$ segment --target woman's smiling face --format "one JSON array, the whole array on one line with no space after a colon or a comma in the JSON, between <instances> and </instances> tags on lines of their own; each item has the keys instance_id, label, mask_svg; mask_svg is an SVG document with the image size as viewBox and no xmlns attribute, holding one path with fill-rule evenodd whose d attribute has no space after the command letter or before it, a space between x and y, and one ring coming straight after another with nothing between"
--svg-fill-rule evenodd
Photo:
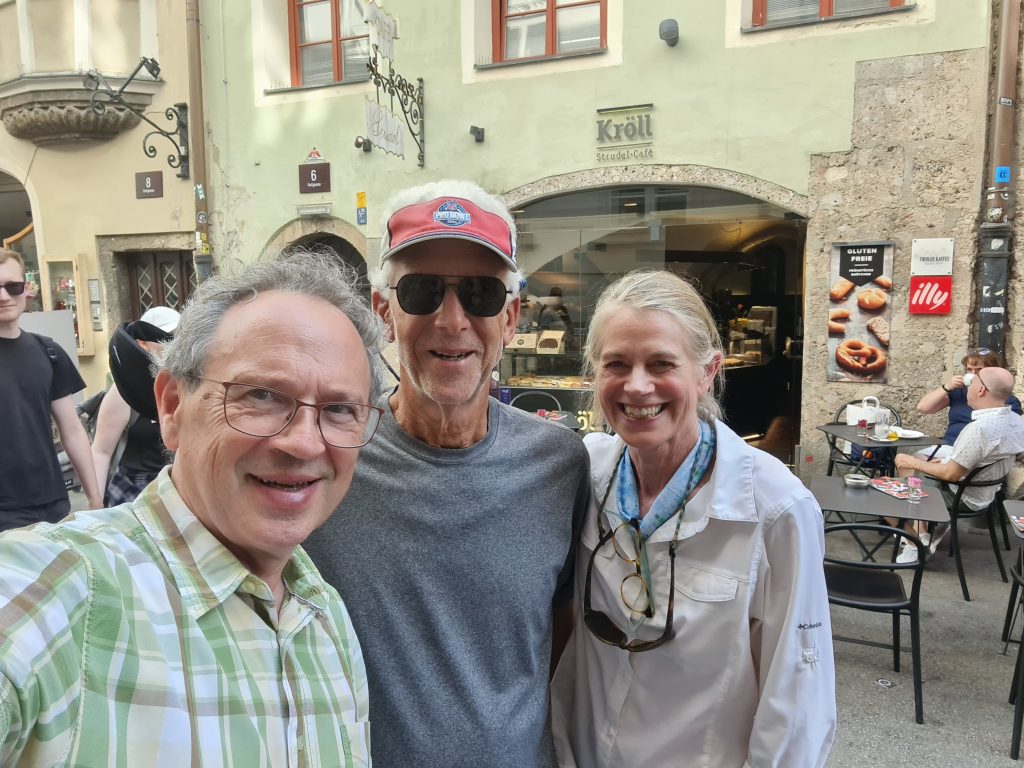
<instances>
[{"instance_id":1,"label":"woman's smiling face","mask_svg":"<svg viewBox=\"0 0 1024 768\"><path fill-rule=\"evenodd\" d=\"M697 405L701 396L708 391L713 381L714 371L692 361L679 323L666 312L623 307L606 321L596 371L597 396L608 423L630 447L639 449L668 448L677 443L680 450L692 446L697 430Z\"/></svg>"}]
</instances>

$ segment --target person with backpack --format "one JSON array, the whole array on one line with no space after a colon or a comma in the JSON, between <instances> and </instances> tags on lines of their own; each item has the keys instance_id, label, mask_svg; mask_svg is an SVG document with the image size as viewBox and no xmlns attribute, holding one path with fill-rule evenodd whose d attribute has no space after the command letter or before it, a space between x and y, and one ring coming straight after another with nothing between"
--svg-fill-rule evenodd
<instances>
[{"instance_id":1,"label":"person with backpack","mask_svg":"<svg viewBox=\"0 0 1024 768\"><path fill-rule=\"evenodd\" d=\"M105 489L104 505L110 507L134 500L169 461L156 417L151 366L166 342L170 341L179 319L179 312L165 306L156 306L146 311L137 322L121 324L111 339L109 363L114 382L103 397L96 414L92 450L98 484ZM139 405L137 398L147 401Z\"/></svg>"},{"instance_id":2,"label":"person with backpack","mask_svg":"<svg viewBox=\"0 0 1024 768\"><path fill-rule=\"evenodd\" d=\"M86 386L70 357L50 338L21 330L19 323L29 297L24 263L19 253L0 248L0 401L3 405L4 439L0 441L0 531L41 522L57 522L70 512L70 502L52 436L51 420L56 423L61 442L79 478L90 508L100 508L101 500L87 434L77 415L72 396Z\"/></svg>"}]
</instances>

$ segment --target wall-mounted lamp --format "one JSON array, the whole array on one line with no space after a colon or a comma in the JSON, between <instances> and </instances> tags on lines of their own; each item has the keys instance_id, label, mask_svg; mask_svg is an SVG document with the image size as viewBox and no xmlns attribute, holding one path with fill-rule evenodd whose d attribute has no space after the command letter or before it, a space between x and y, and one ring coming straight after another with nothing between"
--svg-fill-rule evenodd
<instances>
[{"instance_id":1,"label":"wall-mounted lamp","mask_svg":"<svg viewBox=\"0 0 1024 768\"><path fill-rule=\"evenodd\" d=\"M368 153L372 151L373 146L371 141L367 138L357 136L353 145L357 148L361 148L364 153Z\"/></svg>"},{"instance_id":2,"label":"wall-mounted lamp","mask_svg":"<svg viewBox=\"0 0 1024 768\"><path fill-rule=\"evenodd\" d=\"M144 153L151 158L157 155L157 149L150 144L151 137L158 135L170 141L176 152L167 156L167 162L170 167L179 169L177 175L181 179L189 179L188 124L188 108L186 103L177 103L164 111L164 117L172 123L172 130L164 130L143 113L125 101L122 94L143 67L154 80L160 76L160 66L154 58L143 57L122 85L115 91L100 72L94 69L84 73L82 80L83 86L92 92L90 99L90 109L99 116L105 112L107 104L113 104L128 110L154 128L143 139Z\"/></svg>"},{"instance_id":3,"label":"wall-mounted lamp","mask_svg":"<svg viewBox=\"0 0 1024 768\"><path fill-rule=\"evenodd\" d=\"M485 139L485 130L484 128L471 125L469 130L469 134L473 136L476 143L483 143Z\"/></svg>"},{"instance_id":4,"label":"wall-mounted lamp","mask_svg":"<svg viewBox=\"0 0 1024 768\"><path fill-rule=\"evenodd\" d=\"M664 41L671 47L675 46L679 40L679 31L678 22L674 19L667 19L660 22L659 27L659 38Z\"/></svg>"}]
</instances>

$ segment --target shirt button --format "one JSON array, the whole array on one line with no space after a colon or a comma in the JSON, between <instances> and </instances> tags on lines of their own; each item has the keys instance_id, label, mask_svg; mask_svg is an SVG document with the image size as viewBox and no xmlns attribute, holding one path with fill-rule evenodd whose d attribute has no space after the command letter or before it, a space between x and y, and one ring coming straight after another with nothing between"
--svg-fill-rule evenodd
<instances>
[{"instance_id":1,"label":"shirt button","mask_svg":"<svg viewBox=\"0 0 1024 768\"><path fill-rule=\"evenodd\" d=\"M297 740L297 749L300 751L304 750L304 748L305 742L303 737L299 736Z\"/></svg>"}]
</instances>

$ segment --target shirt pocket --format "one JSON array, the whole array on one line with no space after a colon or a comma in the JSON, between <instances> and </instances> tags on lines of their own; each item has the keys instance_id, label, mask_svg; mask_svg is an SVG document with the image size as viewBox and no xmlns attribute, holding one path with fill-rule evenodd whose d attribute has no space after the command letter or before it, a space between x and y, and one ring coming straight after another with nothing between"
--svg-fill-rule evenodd
<instances>
[{"instance_id":1,"label":"shirt pocket","mask_svg":"<svg viewBox=\"0 0 1024 768\"><path fill-rule=\"evenodd\" d=\"M735 577L708 571L688 565L677 563L676 568L677 572L675 588L678 592L695 601L709 603L731 601L738 595L739 579Z\"/></svg>"}]
</instances>

